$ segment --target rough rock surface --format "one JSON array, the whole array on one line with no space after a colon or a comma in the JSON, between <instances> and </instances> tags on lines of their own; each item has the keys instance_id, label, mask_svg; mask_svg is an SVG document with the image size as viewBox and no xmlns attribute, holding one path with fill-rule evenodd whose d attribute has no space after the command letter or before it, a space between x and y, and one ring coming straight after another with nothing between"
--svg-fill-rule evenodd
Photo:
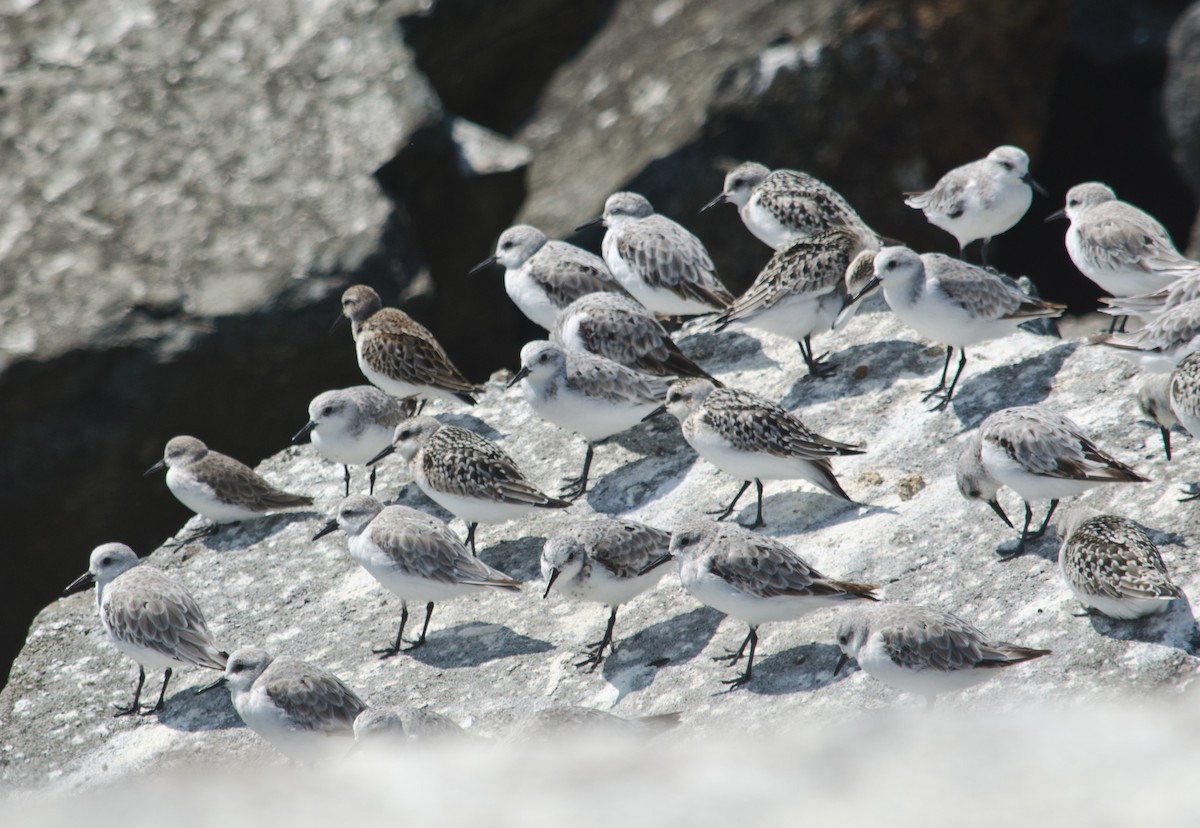
<instances>
[{"instance_id":1,"label":"rough rock surface","mask_svg":"<svg viewBox=\"0 0 1200 828\"><path fill-rule=\"evenodd\" d=\"M224 647L255 645L332 668L373 705L426 704L483 735L500 734L525 708L548 702L590 705L624 715L682 711L681 739L736 730L765 734L785 725L856 720L864 709L915 703L855 670L833 677L835 611L762 627L754 680L739 693L720 693L729 671L708 658L741 641L746 627L696 603L672 575L618 614L617 650L596 673L581 673L571 665L603 628L604 609L539 595L538 554L546 535L593 511L621 514L667 528L726 502L738 485L692 453L671 417L661 417L597 448L592 492L571 509L479 529L480 556L528 585L521 594L491 594L439 604L425 648L383 662L369 651L394 636L400 605L350 560L340 533L314 543L308 539L335 509L341 497L341 470L320 461L310 447L290 448L260 466L267 479L316 496L314 508L223 530L211 539L173 551L159 550L150 560L192 589ZM1057 571L1055 533L1015 560L1001 561L995 549L1014 534L983 505L962 500L953 477L954 463L968 433L988 414L1003 407L1044 402L1074 419L1105 448L1153 478L1150 484L1094 489L1081 501L1137 520L1154 531L1167 564L1187 594L1200 588L1193 548L1200 528L1195 510L1178 502L1179 485L1200 475L1197 445L1180 440L1173 464L1162 458L1157 430L1137 421L1132 368L1105 349L1023 333L973 349L954 404L946 413L927 413L919 396L941 368L941 350L922 343L874 300L842 333L820 339L840 369L834 378L816 383L805 377L795 343L767 336L695 334L682 339L685 350L726 382L780 400L818 431L836 439L866 442L866 454L835 460L835 472L858 505L845 504L798 482L767 482L765 533L789 543L825 573L882 584L888 598L925 603L955 611L1001 639L1055 650L1052 656L1005 671L994 681L938 703L951 711L1018 711L1047 702L1093 707L1104 699L1176 695L1195 677L1195 626L1188 600L1177 601L1166 615L1136 624L1082 616ZM78 786L207 757L273 759L277 756L242 726L224 694L192 695L211 672L181 670L162 714L146 719L112 719L110 704L127 700L136 670L103 638L91 593L62 599L40 613L0 701L0 779L8 786ZM516 389L504 391L498 376L475 408L434 412L502 442L532 477L546 486L579 470L582 442L536 419ZM408 481L403 463L385 462L377 491L407 504L437 510ZM1019 500L1000 493L1009 514L1019 514ZM747 522L754 512L748 500L734 517ZM82 569L90 549L80 547L74 557ZM353 488L366 486L359 470Z\"/></svg>"}]
</instances>

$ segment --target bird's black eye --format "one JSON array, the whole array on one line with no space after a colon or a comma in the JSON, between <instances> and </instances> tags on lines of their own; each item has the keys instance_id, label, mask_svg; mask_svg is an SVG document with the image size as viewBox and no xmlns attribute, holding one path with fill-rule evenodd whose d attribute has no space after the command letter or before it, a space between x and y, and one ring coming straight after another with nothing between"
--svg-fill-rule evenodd
<instances>
[{"instance_id":1,"label":"bird's black eye","mask_svg":"<svg viewBox=\"0 0 1200 828\"><path fill-rule=\"evenodd\" d=\"M1067 203L1068 203L1068 206L1075 207L1073 206L1078 206L1079 202L1078 199L1069 199Z\"/></svg>"},{"instance_id":2,"label":"bird's black eye","mask_svg":"<svg viewBox=\"0 0 1200 828\"><path fill-rule=\"evenodd\" d=\"M886 265L886 269L890 270L894 270L897 264L896 260L889 260Z\"/></svg>"},{"instance_id":3,"label":"bird's black eye","mask_svg":"<svg viewBox=\"0 0 1200 828\"><path fill-rule=\"evenodd\" d=\"M999 162L1003 168L1007 171L1012 171L1014 167L1012 163L1005 161Z\"/></svg>"},{"instance_id":4,"label":"bird's black eye","mask_svg":"<svg viewBox=\"0 0 1200 828\"><path fill-rule=\"evenodd\" d=\"M673 391L668 394L667 399L668 402L671 403L677 402L682 399L682 394L676 391Z\"/></svg>"},{"instance_id":5,"label":"bird's black eye","mask_svg":"<svg viewBox=\"0 0 1200 828\"><path fill-rule=\"evenodd\" d=\"M112 559L107 557L100 561L100 566L106 567L112 564Z\"/></svg>"},{"instance_id":6,"label":"bird's black eye","mask_svg":"<svg viewBox=\"0 0 1200 828\"><path fill-rule=\"evenodd\" d=\"M849 642L849 634L844 634L838 637L838 643L843 647L847 646Z\"/></svg>"},{"instance_id":7,"label":"bird's black eye","mask_svg":"<svg viewBox=\"0 0 1200 828\"><path fill-rule=\"evenodd\" d=\"M405 429L398 434L396 438L402 440L410 438L412 434L411 430Z\"/></svg>"},{"instance_id":8,"label":"bird's black eye","mask_svg":"<svg viewBox=\"0 0 1200 828\"><path fill-rule=\"evenodd\" d=\"M236 673L243 671L243 666L236 663L230 666L230 673Z\"/></svg>"},{"instance_id":9,"label":"bird's black eye","mask_svg":"<svg viewBox=\"0 0 1200 828\"><path fill-rule=\"evenodd\" d=\"M507 250L512 248L514 244L510 241L506 241L501 245L501 249Z\"/></svg>"},{"instance_id":10,"label":"bird's black eye","mask_svg":"<svg viewBox=\"0 0 1200 828\"><path fill-rule=\"evenodd\" d=\"M544 363L549 361L551 355L547 352L540 355L540 362Z\"/></svg>"}]
</instances>

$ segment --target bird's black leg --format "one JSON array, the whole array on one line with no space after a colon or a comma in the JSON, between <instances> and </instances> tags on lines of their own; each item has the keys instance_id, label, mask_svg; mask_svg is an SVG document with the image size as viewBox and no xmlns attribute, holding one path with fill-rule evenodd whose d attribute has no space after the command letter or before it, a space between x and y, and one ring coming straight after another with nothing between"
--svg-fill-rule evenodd
<instances>
[{"instance_id":1,"label":"bird's black leg","mask_svg":"<svg viewBox=\"0 0 1200 828\"><path fill-rule=\"evenodd\" d=\"M373 491L376 480L376 469L373 465L370 472L369 483L369 495L373 497Z\"/></svg>"},{"instance_id":2,"label":"bird's black leg","mask_svg":"<svg viewBox=\"0 0 1200 828\"><path fill-rule=\"evenodd\" d=\"M434 602L431 601L426 604L426 614L419 638L411 645L410 649L418 647L422 645L426 642L427 631L434 607Z\"/></svg>"},{"instance_id":3,"label":"bird's black leg","mask_svg":"<svg viewBox=\"0 0 1200 828\"><path fill-rule=\"evenodd\" d=\"M823 361L824 355L820 357L814 355L811 339L811 335L807 335L797 343L810 375L815 379L827 377L835 373L835 368Z\"/></svg>"},{"instance_id":4,"label":"bird's black leg","mask_svg":"<svg viewBox=\"0 0 1200 828\"><path fill-rule=\"evenodd\" d=\"M765 522L763 518L763 485L760 479L755 479L754 482L757 492L757 513L755 522L748 527L750 529L757 529L765 526Z\"/></svg>"},{"instance_id":5,"label":"bird's black leg","mask_svg":"<svg viewBox=\"0 0 1200 828\"><path fill-rule=\"evenodd\" d=\"M717 520L719 522L725 520L733 511L740 498L751 484L751 481L745 481L744 483L728 506L721 510L710 511L706 513L718 515Z\"/></svg>"},{"instance_id":6,"label":"bird's black leg","mask_svg":"<svg viewBox=\"0 0 1200 828\"><path fill-rule=\"evenodd\" d=\"M730 667L740 658L748 643L750 648L746 668L744 672L735 678L721 681L724 684L729 685L729 691L735 690L746 684L751 679L754 658L757 642L757 634L756 627L751 627L748 635L741 647L730 661Z\"/></svg>"},{"instance_id":7,"label":"bird's black leg","mask_svg":"<svg viewBox=\"0 0 1200 828\"><path fill-rule=\"evenodd\" d=\"M930 410L937 411L944 409L948 405L952 398L957 383L966 364L966 359L965 350L959 348L960 360L956 372L949 386L941 396L941 401Z\"/></svg>"},{"instance_id":8,"label":"bird's black leg","mask_svg":"<svg viewBox=\"0 0 1200 828\"><path fill-rule=\"evenodd\" d=\"M612 605L611 611L604 634L600 641L587 645L586 657L574 665L578 667L589 667L589 672L593 672L603 661L605 647L610 647L613 640L613 633L617 611L617 605Z\"/></svg>"},{"instance_id":9,"label":"bird's black leg","mask_svg":"<svg viewBox=\"0 0 1200 828\"><path fill-rule=\"evenodd\" d=\"M145 669L139 665L139 675L134 697L132 703L127 707L115 706L114 717L131 715L139 712L140 706L140 696L145 680Z\"/></svg>"},{"instance_id":10,"label":"bird's black leg","mask_svg":"<svg viewBox=\"0 0 1200 828\"><path fill-rule=\"evenodd\" d=\"M468 524L468 531L465 543L469 546L474 556L478 557L475 545L475 533L478 522L472 522Z\"/></svg>"},{"instance_id":11,"label":"bird's black leg","mask_svg":"<svg viewBox=\"0 0 1200 828\"><path fill-rule=\"evenodd\" d=\"M145 716L150 715L162 709L168 685L172 675L172 668L167 668L164 674L163 682L157 702L154 706L143 709L139 711L139 715Z\"/></svg>"},{"instance_id":12,"label":"bird's black leg","mask_svg":"<svg viewBox=\"0 0 1200 828\"><path fill-rule=\"evenodd\" d=\"M1046 515L1041 525L1033 534L1029 535L1030 540L1038 539L1042 537L1048 528L1051 518L1059 503L1059 499L1054 499L1050 501L1050 506Z\"/></svg>"},{"instance_id":13,"label":"bird's black leg","mask_svg":"<svg viewBox=\"0 0 1200 828\"><path fill-rule=\"evenodd\" d=\"M394 656L399 653L401 649L403 632L408 619L408 611L406 602L402 602L402 610L399 628L394 644L390 647L384 648L374 648L373 652L380 655L382 659Z\"/></svg>"},{"instance_id":14,"label":"bird's black leg","mask_svg":"<svg viewBox=\"0 0 1200 828\"><path fill-rule=\"evenodd\" d=\"M348 465L343 464L344 471L345 497L349 497L350 487L350 480L351 478Z\"/></svg>"},{"instance_id":15,"label":"bird's black leg","mask_svg":"<svg viewBox=\"0 0 1200 828\"><path fill-rule=\"evenodd\" d=\"M921 401L927 401L941 392L944 391L948 372L948 368L953 351L953 346L947 346L943 370L939 382L935 387L925 390Z\"/></svg>"},{"instance_id":16,"label":"bird's black leg","mask_svg":"<svg viewBox=\"0 0 1200 828\"><path fill-rule=\"evenodd\" d=\"M573 479L569 478L563 481L564 487L559 496L567 500L576 500L586 492L588 479L594 453L594 445L589 441L587 445L582 474L579 478Z\"/></svg>"},{"instance_id":17,"label":"bird's black leg","mask_svg":"<svg viewBox=\"0 0 1200 828\"><path fill-rule=\"evenodd\" d=\"M212 535L218 531L220 525L215 523L210 523L187 536L176 541L171 547L177 549Z\"/></svg>"},{"instance_id":18,"label":"bird's black leg","mask_svg":"<svg viewBox=\"0 0 1200 828\"><path fill-rule=\"evenodd\" d=\"M1028 533L1029 527L1032 517L1032 511L1028 501L1025 501L1025 518L1019 541L1016 547L1010 552L1001 555L1002 560L1008 560L1014 558L1023 554L1025 550L1025 545L1029 536Z\"/></svg>"}]
</instances>

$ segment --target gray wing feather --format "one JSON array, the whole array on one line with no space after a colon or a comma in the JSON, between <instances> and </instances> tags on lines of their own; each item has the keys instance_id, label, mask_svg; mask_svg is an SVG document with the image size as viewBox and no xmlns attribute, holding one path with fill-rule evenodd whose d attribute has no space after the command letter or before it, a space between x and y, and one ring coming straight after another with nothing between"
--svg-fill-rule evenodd
<instances>
[{"instance_id":1,"label":"gray wing feather","mask_svg":"<svg viewBox=\"0 0 1200 828\"><path fill-rule=\"evenodd\" d=\"M1003 410L987 418L982 427L983 439L1005 451L1008 456L1032 473L1050 477L1083 480L1145 480L1135 471L1098 448L1071 420L1050 410L1031 406Z\"/></svg>"},{"instance_id":2,"label":"gray wing feather","mask_svg":"<svg viewBox=\"0 0 1200 828\"><path fill-rule=\"evenodd\" d=\"M371 540L388 554L397 565L406 572L424 578L449 584L456 583L519 589L520 583L474 557L459 538L443 522L432 519L427 521L410 519L389 514L385 511L368 526Z\"/></svg>"},{"instance_id":3,"label":"gray wing feather","mask_svg":"<svg viewBox=\"0 0 1200 828\"><path fill-rule=\"evenodd\" d=\"M1159 552L1150 537L1135 524L1123 518L1105 515L1087 520L1072 533L1063 548L1063 568L1069 580L1078 588L1089 593L1102 595L1117 600L1133 598L1176 598L1182 595L1180 588L1173 583Z\"/></svg>"},{"instance_id":4,"label":"gray wing feather","mask_svg":"<svg viewBox=\"0 0 1200 828\"><path fill-rule=\"evenodd\" d=\"M698 300L724 307L733 302L733 297L716 278L716 268L700 240L673 221L657 215L651 215L633 222L616 240L617 248L622 258L629 262L649 285L669 290L685 298Z\"/></svg>"},{"instance_id":5,"label":"gray wing feather","mask_svg":"<svg viewBox=\"0 0 1200 828\"><path fill-rule=\"evenodd\" d=\"M668 381L661 377L648 375L606 358L583 352L567 352L566 382L568 386L586 395L603 399L615 403L659 403L666 397Z\"/></svg>"},{"instance_id":6,"label":"gray wing feather","mask_svg":"<svg viewBox=\"0 0 1200 828\"><path fill-rule=\"evenodd\" d=\"M494 443L468 430L452 426L445 426L437 431L422 450L423 471L432 485L439 490L458 495L475 496L483 489L496 499L506 502L539 505L567 505L565 501L556 500L543 493L528 481L512 459Z\"/></svg>"},{"instance_id":7,"label":"gray wing feather","mask_svg":"<svg viewBox=\"0 0 1200 828\"><path fill-rule=\"evenodd\" d=\"M109 587L102 606L107 626L114 638L146 648L193 665L223 670L227 659L214 641L198 604L184 588L162 572L142 563L120 575Z\"/></svg>"},{"instance_id":8,"label":"gray wing feather","mask_svg":"<svg viewBox=\"0 0 1200 828\"><path fill-rule=\"evenodd\" d=\"M367 707L359 697L336 676L312 665L300 661L286 665L287 669L272 671L270 667L259 680L265 682L264 690L273 703L283 710L294 726L300 729L352 736L354 719Z\"/></svg>"},{"instance_id":9,"label":"gray wing feather","mask_svg":"<svg viewBox=\"0 0 1200 828\"><path fill-rule=\"evenodd\" d=\"M734 445L743 450L767 453L785 457L799 457L812 460L828 457L862 453L862 448L823 437L807 427L797 418L777 404L753 394L735 389L716 389L709 396L700 410L700 416L714 429L729 439Z\"/></svg>"},{"instance_id":10,"label":"gray wing feather","mask_svg":"<svg viewBox=\"0 0 1200 828\"><path fill-rule=\"evenodd\" d=\"M671 538L670 533L634 521L611 519L590 521L574 530L591 560L605 568L618 578L626 579L636 577L649 565L668 552Z\"/></svg>"},{"instance_id":11,"label":"gray wing feather","mask_svg":"<svg viewBox=\"0 0 1200 828\"><path fill-rule=\"evenodd\" d=\"M313 501L307 496L285 492L275 487L243 463L218 452L209 451L205 456L190 465L190 469L193 474L211 487L216 497L223 502L240 506L260 512L294 506L311 505Z\"/></svg>"}]
</instances>

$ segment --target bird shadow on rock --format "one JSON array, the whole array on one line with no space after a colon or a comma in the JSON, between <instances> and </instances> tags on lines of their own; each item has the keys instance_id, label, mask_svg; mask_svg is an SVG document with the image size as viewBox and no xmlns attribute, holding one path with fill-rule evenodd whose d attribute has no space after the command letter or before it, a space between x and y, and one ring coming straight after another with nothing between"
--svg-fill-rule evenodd
<instances>
[{"instance_id":1,"label":"bird shadow on rock","mask_svg":"<svg viewBox=\"0 0 1200 828\"><path fill-rule=\"evenodd\" d=\"M787 490L770 494L764 494L763 505L764 526L756 530L767 535L784 535L833 526L879 513L896 514L895 510L889 507L857 502L850 503L823 493L800 490ZM725 520L735 521L744 528L750 528L758 511L752 487L742 496L737 511ZM707 511L723 508L726 502L712 505L700 504Z\"/></svg>"},{"instance_id":2,"label":"bird shadow on rock","mask_svg":"<svg viewBox=\"0 0 1200 828\"><path fill-rule=\"evenodd\" d=\"M453 425L473 432L489 440L500 442L505 439L505 435L481 418L470 413L456 412L446 412L438 415L437 419L444 424Z\"/></svg>"},{"instance_id":3,"label":"bird shadow on rock","mask_svg":"<svg viewBox=\"0 0 1200 828\"><path fill-rule=\"evenodd\" d=\"M603 663L601 672L604 678L618 690L619 698L644 689L654 682L659 669L667 666L687 663L696 658L708 645L725 616L710 607L700 607L649 626L617 642L617 646Z\"/></svg>"},{"instance_id":4,"label":"bird shadow on rock","mask_svg":"<svg viewBox=\"0 0 1200 828\"><path fill-rule=\"evenodd\" d=\"M685 354L715 377L717 371L747 371L773 367L778 364L764 353L761 342L756 338L734 329L727 329L720 332L703 330L681 334L677 332L672 336ZM719 348L720 357L716 356Z\"/></svg>"},{"instance_id":5,"label":"bird shadow on rock","mask_svg":"<svg viewBox=\"0 0 1200 828\"><path fill-rule=\"evenodd\" d=\"M643 445L629 450L646 450L645 455L614 470L595 480L586 495L587 503L596 511L609 514L619 514L667 497L681 484L699 457L688 447L681 448L671 443L660 445Z\"/></svg>"},{"instance_id":6,"label":"bird shadow on rock","mask_svg":"<svg viewBox=\"0 0 1200 828\"><path fill-rule=\"evenodd\" d=\"M1021 558L1036 557L1041 558L1053 565L1057 565L1059 550L1064 540L1059 536L1057 528L1052 525L1041 538L1027 542L1024 551L1019 555L1013 554L1019 542L1019 532L1011 533L1002 541L993 548L997 562L1002 565L1010 563ZM1023 519L1022 512L1018 511L1010 515L1019 527ZM1040 521L1040 516L1035 514L1035 520ZM1035 522L1031 528L1035 528L1040 524Z\"/></svg>"},{"instance_id":7,"label":"bird shadow on rock","mask_svg":"<svg viewBox=\"0 0 1200 828\"><path fill-rule=\"evenodd\" d=\"M174 730L186 732L198 732L241 728L245 726L233 706L228 689L217 687L202 693L197 693L198 687L192 686L177 690L166 699L163 708L156 715L159 723ZM210 682L206 679L201 687Z\"/></svg>"},{"instance_id":8,"label":"bird shadow on rock","mask_svg":"<svg viewBox=\"0 0 1200 828\"><path fill-rule=\"evenodd\" d=\"M1081 343L1073 341L1063 342L1048 350L1018 362L995 366L982 373L966 376L956 389L952 405L954 413L963 424L962 433L975 428L989 415L997 411L1016 406L1035 405L1045 401L1051 392L1054 380L1068 357L1072 355ZM969 361L964 374L971 369Z\"/></svg>"},{"instance_id":9,"label":"bird shadow on rock","mask_svg":"<svg viewBox=\"0 0 1200 828\"><path fill-rule=\"evenodd\" d=\"M540 565L541 551L547 539L543 536L528 536L520 539L499 541L486 547L479 546L480 559L511 577L524 582L535 582L541 579Z\"/></svg>"},{"instance_id":10,"label":"bird shadow on rock","mask_svg":"<svg viewBox=\"0 0 1200 828\"><path fill-rule=\"evenodd\" d=\"M229 526L222 526L212 533L196 540L202 542L205 548L215 551L236 551L258 544L290 525L296 523L323 521L327 517L313 508L300 511L292 511Z\"/></svg>"},{"instance_id":11,"label":"bird shadow on rock","mask_svg":"<svg viewBox=\"0 0 1200 828\"><path fill-rule=\"evenodd\" d=\"M881 340L875 342L856 344L831 352L827 360L836 373L828 377L815 379L805 371L798 349L796 370L805 372L795 382L780 404L790 410L813 404L878 392L894 384L904 373L923 374L926 370L921 356L926 347L916 342L903 340ZM866 373L862 379L856 379L855 374L865 367ZM820 350L820 343L814 343L814 349Z\"/></svg>"},{"instance_id":12,"label":"bird shadow on rock","mask_svg":"<svg viewBox=\"0 0 1200 828\"><path fill-rule=\"evenodd\" d=\"M1188 598L1184 596L1174 600L1165 612L1136 619L1115 619L1093 611L1087 617L1095 631L1104 637L1116 640L1156 644L1177 649L1189 655L1195 654L1200 647L1200 631L1197 627L1193 609Z\"/></svg>"},{"instance_id":13,"label":"bird shadow on rock","mask_svg":"<svg viewBox=\"0 0 1200 828\"><path fill-rule=\"evenodd\" d=\"M510 656L528 655L547 652L555 648L549 642L520 634L505 626L475 621L431 632L425 645L417 648L405 651L405 655L429 666L444 669L453 668L476 667L487 662Z\"/></svg>"},{"instance_id":14,"label":"bird shadow on rock","mask_svg":"<svg viewBox=\"0 0 1200 828\"><path fill-rule=\"evenodd\" d=\"M804 691L810 692L844 679L846 672L833 677L833 670L840 655L840 650L832 644L812 642L776 653L756 661L753 678L744 686L745 690L758 695L783 695Z\"/></svg>"}]
</instances>

